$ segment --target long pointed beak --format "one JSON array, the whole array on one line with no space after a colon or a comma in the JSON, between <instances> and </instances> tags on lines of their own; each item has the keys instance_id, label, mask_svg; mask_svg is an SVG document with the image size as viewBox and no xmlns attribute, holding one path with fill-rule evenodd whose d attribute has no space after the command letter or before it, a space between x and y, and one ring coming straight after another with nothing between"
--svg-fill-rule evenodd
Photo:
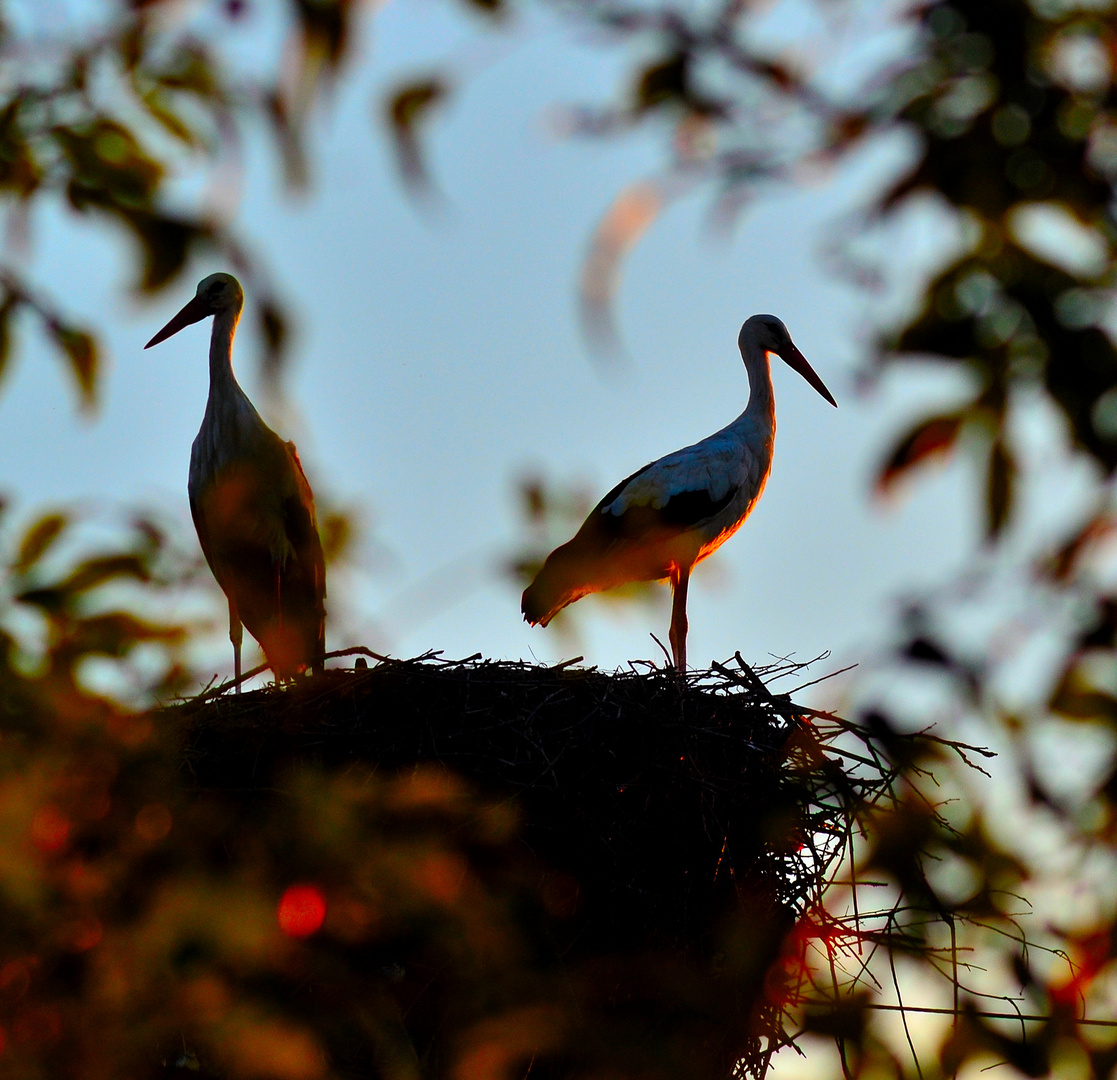
<instances>
[{"instance_id":1,"label":"long pointed beak","mask_svg":"<svg viewBox=\"0 0 1117 1080\"><path fill-rule=\"evenodd\" d=\"M158 332L151 339L144 347L146 349L160 343L189 325L202 320L212 313L203 300L196 295Z\"/></svg>"},{"instance_id":2,"label":"long pointed beak","mask_svg":"<svg viewBox=\"0 0 1117 1080\"><path fill-rule=\"evenodd\" d=\"M836 408L837 403L820 378L816 373L803 355L793 343L786 354L782 354L782 358L791 368L797 372L825 399Z\"/></svg>"}]
</instances>

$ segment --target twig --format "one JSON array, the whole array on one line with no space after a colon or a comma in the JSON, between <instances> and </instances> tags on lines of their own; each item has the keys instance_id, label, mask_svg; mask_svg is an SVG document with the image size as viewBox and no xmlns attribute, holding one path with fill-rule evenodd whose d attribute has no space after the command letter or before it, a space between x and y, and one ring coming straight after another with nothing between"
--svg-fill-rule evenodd
<instances>
[{"instance_id":1,"label":"twig","mask_svg":"<svg viewBox=\"0 0 1117 1080\"><path fill-rule=\"evenodd\" d=\"M660 648L664 654L668 667L674 667L674 660L673 658L661 641L654 633L650 633L650 636Z\"/></svg>"}]
</instances>

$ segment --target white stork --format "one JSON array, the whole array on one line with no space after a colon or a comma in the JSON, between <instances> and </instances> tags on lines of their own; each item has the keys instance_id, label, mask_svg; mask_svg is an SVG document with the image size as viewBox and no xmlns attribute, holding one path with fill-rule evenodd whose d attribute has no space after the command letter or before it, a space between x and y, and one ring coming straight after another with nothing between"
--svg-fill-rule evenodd
<instances>
[{"instance_id":1,"label":"white stork","mask_svg":"<svg viewBox=\"0 0 1117 1080\"><path fill-rule=\"evenodd\" d=\"M313 496L293 443L284 441L267 426L235 379L232 367L232 343L245 298L239 282L229 274L216 273L199 282L195 297L144 346L149 349L190 324L214 316L209 353L209 394L203 421L191 449L188 488L191 512L206 560L227 598L237 686L240 691L242 624L258 640L277 679L285 679L308 667L320 672L324 664L325 566L317 525Z\"/></svg>"},{"instance_id":2,"label":"white stork","mask_svg":"<svg viewBox=\"0 0 1117 1080\"><path fill-rule=\"evenodd\" d=\"M769 354L774 352L807 380L833 406L837 403L793 342L781 319L761 313L745 321L738 340L751 388L746 410L727 427L701 441L650 463L618 484L598 503L572 540L553 551L521 598L525 621L546 626L559 610L587 594L633 581L670 579L673 593L670 639L674 662L680 673L686 670L686 600L692 567L714 551L739 528L763 492L771 468L775 429L775 413Z\"/></svg>"}]
</instances>

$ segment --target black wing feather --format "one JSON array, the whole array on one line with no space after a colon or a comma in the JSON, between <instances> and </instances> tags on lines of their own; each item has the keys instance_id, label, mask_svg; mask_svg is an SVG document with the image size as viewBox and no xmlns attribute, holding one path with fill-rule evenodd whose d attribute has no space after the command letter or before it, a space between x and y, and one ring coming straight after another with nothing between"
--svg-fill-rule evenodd
<instances>
[{"instance_id":1,"label":"black wing feather","mask_svg":"<svg viewBox=\"0 0 1117 1080\"><path fill-rule=\"evenodd\" d=\"M739 490L739 485L732 485L721 498L715 500L707 489L691 490L676 493L662 507L656 508L646 503L632 503L620 514L611 513L607 508L630 480L646 471L646 467L616 488L602 500L597 510L595 525L610 536L619 539L643 534L651 523L673 528L687 528L695 526L712 517L729 505Z\"/></svg>"}]
</instances>

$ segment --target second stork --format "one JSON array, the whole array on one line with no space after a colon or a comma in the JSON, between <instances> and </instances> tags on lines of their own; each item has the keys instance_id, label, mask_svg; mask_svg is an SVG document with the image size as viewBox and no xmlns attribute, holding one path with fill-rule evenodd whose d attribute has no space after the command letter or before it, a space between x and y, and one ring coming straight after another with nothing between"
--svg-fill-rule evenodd
<instances>
[{"instance_id":1,"label":"second stork","mask_svg":"<svg viewBox=\"0 0 1117 1080\"><path fill-rule=\"evenodd\" d=\"M729 425L704 440L648 464L613 488L594 508L574 538L551 553L522 597L522 611L527 622L546 626L559 610L585 595L632 581L669 579L674 590L670 638L674 663L680 672L686 671L687 591L692 567L710 554L740 527L761 495L771 469L776 417L768 354L775 353L810 383L832 406L837 403L792 340L780 318L763 314L750 317L740 330L739 345L750 384L750 396L745 411Z\"/></svg>"}]
</instances>

